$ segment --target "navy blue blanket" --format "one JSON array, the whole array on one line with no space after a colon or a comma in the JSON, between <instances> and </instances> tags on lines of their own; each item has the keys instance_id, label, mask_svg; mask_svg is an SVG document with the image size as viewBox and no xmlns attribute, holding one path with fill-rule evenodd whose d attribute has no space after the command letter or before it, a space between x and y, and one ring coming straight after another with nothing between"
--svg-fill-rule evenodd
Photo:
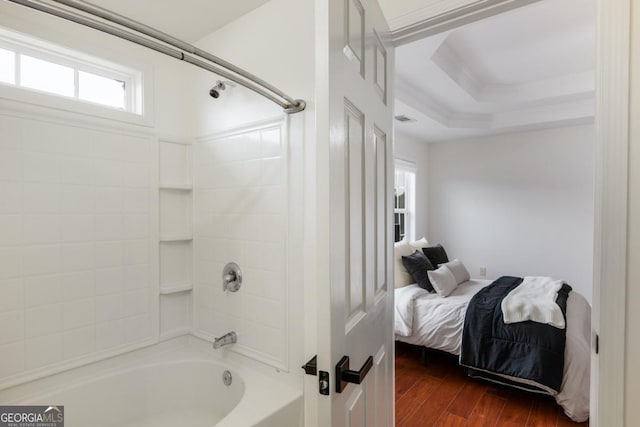
<instances>
[{"instance_id":1,"label":"navy blue blanket","mask_svg":"<svg viewBox=\"0 0 640 427\"><path fill-rule=\"evenodd\" d=\"M504 324L501 303L503 298L522 282L522 278L503 276L476 294L471 300L467 309L463 332L460 359L460 364L469 367L476 376L486 376L493 380L500 379L490 373L501 374L528 380L559 392L562 384L566 335L566 329L561 329L548 325L530 321L508 324ZM556 300L566 318L566 303L571 286L564 284ZM539 391L546 391L543 386Z\"/></svg>"}]
</instances>

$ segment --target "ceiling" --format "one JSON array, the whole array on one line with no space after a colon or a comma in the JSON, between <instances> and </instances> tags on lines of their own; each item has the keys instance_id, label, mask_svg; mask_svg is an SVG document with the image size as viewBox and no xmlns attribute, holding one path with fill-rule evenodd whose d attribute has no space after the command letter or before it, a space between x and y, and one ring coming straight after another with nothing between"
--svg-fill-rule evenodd
<instances>
[{"instance_id":1,"label":"ceiling","mask_svg":"<svg viewBox=\"0 0 640 427\"><path fill-rule=\"evenodd\" d=\"M186 42L193 43L263 4L269 0L245 0L235 1L189 0L90 0L88 2L118 13L162 31Z\"/></svg>"},{"instance_id":2,"label":"ceiling","mask_svg":"<svg viewBox=\"0 0 640 427\"><path fill-rule=\"evenodd\" d=\"M594 114L595 11L596 0L543 0L421 40L400 46L396 50L396 114L402 114L416 120L408 123L396 122L396 130L426 141L436 141L465 138L507 132L590 122ZM89 0L95 4L127 16L185 41L193 43L270 0L246 0L231 2L204 0ZM436 16L452 8L466 6L478 0L378 0L392 28L401 27L422 18Z\"/></svg>"},{"instance_id":3,"label":"ceiling","mask_svg":"<svg viewBox=\"0 0 640 427\"><path fill-rule=\"evenodd\" d=\"M484 19L444 33L398 47L396 51L396 114L405 115L417 121L401 123L396 121L396 130L427 141L437 141L591 122L594 114L595 74L595 42L596 0L544 0Z\"/></svg>"}]
</instances>

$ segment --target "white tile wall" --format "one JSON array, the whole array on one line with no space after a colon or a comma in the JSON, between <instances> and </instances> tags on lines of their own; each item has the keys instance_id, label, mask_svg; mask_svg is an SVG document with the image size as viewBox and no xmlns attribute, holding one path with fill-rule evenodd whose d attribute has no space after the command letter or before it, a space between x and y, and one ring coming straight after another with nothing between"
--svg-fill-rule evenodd
<instances>
[{"instance_id":1,"label":"white tile wall","mask_svg":"<svg viewBox=\"0 0 640 427\"><path fill-rule=\"evenodd\" d=\"M164 242L160 248L160 274L163 285L174 285L182 283L192 283L193 258L192 251L192 245L190 241L177 241L173 242Z\"/></svg>"},{"instance_id":2,"label":"white tile wall","mask_svg":"<svg viewBox=\"0 0 640 427\"><path fill-rule=\"evenodd\" d=\"M57 365L90 357L154 339L157 334L154 321L157 298L152 277L157 265L157 256L153 249L157 242L157 210L156 145L152 138L80 125L59 124L30 117L0 113L0 278L0 384L17 381L37 369L41 372L55 369Z\"/></svg>"},{"instance_id":3,"label":"white tile wall","mask_svg":"<svg viewBox=\"0 0 640 427\"><path fill-rule=\"evenodd\" d=\"M160 143L160 161L161 185L190 185L192 181L191 151L189 146L183 144L168 142Z\"/></svg>"},{"instance_id":4,"label":"white tile wall","mask_svg":"<svg viewBox=\"0 0 640 427\"><path fill-rule=\"evenodd\" d=\"M160 303L160 338L165 339L192 331L193 322L193 294L191 290L193 273L192 208L194 195L190 189L192 182L192 143L161 140L159 148L160 186L160 237L177 237L184 240L160 241L160 284L161 288ZM179 292L167 293L169 289L174 289L181 288Z\"/></svg>"},{"instance_id":5,"label":"white tile wall","mask_svg":"<svg viewBox=\"0 0 640 427\"><path fill-rule=\"evenodd\" d=\"M165 236L187 235L191 234L192 204L191 193L178 190L163 190L160 194L160 226L161 234Z\"/></svg>"},{"instance_id":6,"label":"white tile wall","mask_svg":"<svg viewBox=\"0 0 640 427\"><path fill-rule=\"evenodd\" d=\"M174 331L181 331L184 333L185 329L191 329L193 315L192 306L192 292L178 292L180 293L161 295L160 306L161 317L160 320L160 331L166 334L176 333Z\"/></svg>"},{"instance_id":7,"label":"white tile wall","mask_svg":"<svg viewBox=\"0 0 640 427\"><path fill-rule=\"evenodd\" d=\"M286 155L281 122L258 129L248 129L231 135L200 140L195 146L194 171L195 210L194 214L195 264L194 293L195 329L206 336L218 336L234 329L238 334L238 344L232 349L281 368L287 369L286 262L286 223L287 219L286 174ZM237 293L224 293L221 288L221 272L224 264L235 260L240 266L244 275L242 288Z\"/></svg>"}]
</instances>

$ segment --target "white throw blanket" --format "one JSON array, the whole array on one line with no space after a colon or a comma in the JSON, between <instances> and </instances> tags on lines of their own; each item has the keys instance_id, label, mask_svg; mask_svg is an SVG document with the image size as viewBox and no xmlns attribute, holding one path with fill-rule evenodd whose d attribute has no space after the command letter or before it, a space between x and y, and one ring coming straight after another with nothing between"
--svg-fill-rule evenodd
<instances>
[{"instance_id":1,"label":"white throw blanket","mask_svg":"<svg viewBox=\"0 0 640 427\"><path fill-rule=\"evenodd\" d=\"M429 292L415 284L410 285L395 289L395 333L398 335L407 337L412 335L413 331L413 320L415 309L415 300Z\"/></svg>"},{"instance_id":2,"label":"white throw blanket","mask_svg":"<svg viewBox=\"0 0 640 427\"><path fill-rule=\"evenodd\" d=\"M562 280L555 280L549 277L529 277L524 277L523 282L509 293L502 301L501 307L502 309L504 322L507 324L531 320L540 323L548 324L561 329L565 329L565 318L560 308L556 302L557 295L563 284Z\"/></svg>"}]
</instances>

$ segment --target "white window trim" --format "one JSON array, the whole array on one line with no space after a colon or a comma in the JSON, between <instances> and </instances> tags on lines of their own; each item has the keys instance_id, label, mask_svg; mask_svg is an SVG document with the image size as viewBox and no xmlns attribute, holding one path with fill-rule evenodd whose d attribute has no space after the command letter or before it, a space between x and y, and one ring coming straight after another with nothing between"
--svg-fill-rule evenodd
<instances>
[{"instance_id":1,"label":"white window trim","mask_svg":"<svg viewBox=\"0 0 640 427\"><path fill-rule=\"evenodd\" d=\"M413 162L400 159L395 159L394 164L394 188L396 188L395 175L395 171L399 170L413 174L414 178L412 182L405 183L405 209L396 209L394 201L394 213L405 213L405 235L404 240L411 241L415 241L415 228L416 210L415 206L416 192L416 185L415 181L417 174L417 165Z\"/></svg>"},{"instance_id":2,"label":"white window trim","mask_svg":"<svg viewBox=\"0 0 640 427\"><path fill-rule=\"evenodd\" d=\"M15 84L4 83L0 82L0 103L15 107L15 103L33 105L76 113L84 115L152 127L154 123L151 90L151 83L154 79L151 67L136 65L136 69L113 62L109 59L99 58L74 49L68 48L19 33L7 28L0 27L0 47L15 52L16 60L19 54L24 54L72 68L76 77L75 90L77 96L78 85L77 78L79 70L105 77L124 81L127 87L125 102L125 110L73 97L69 97L20 86L19 81L19 71L16 66Z\"/></svg>"}]
</instances>

